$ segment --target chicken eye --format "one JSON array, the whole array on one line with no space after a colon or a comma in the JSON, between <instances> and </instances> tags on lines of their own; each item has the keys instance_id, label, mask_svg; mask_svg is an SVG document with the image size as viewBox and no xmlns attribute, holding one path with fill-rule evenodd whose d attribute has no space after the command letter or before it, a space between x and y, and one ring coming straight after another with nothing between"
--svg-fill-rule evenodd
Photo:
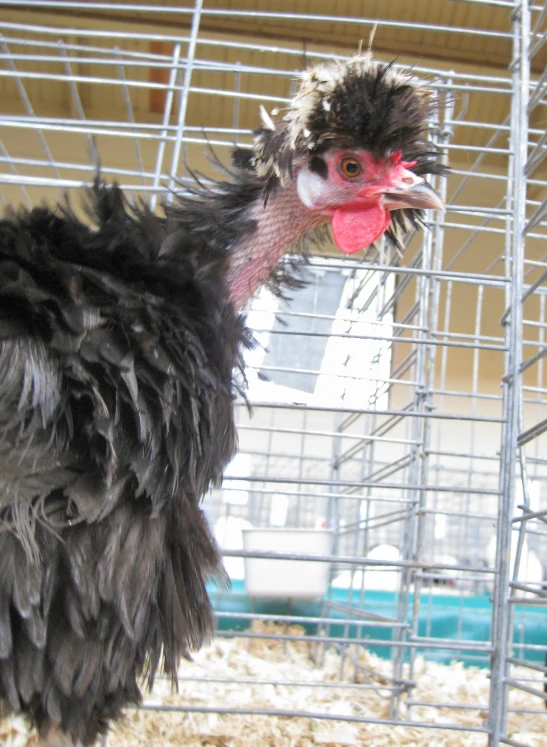
<instances>
[{"instance_id":1,"label":"chicken eye","mask_svg":"<svg viewBox=\"0 0 547 747\"><path fill-rule=\"evenodd\" d=\"M340 167L341 171L343 175L349 178L354 178L360 175L362 168L360 162L354 158L350 157L347 157L341 160Z\"/></svg>"}]
</instances>

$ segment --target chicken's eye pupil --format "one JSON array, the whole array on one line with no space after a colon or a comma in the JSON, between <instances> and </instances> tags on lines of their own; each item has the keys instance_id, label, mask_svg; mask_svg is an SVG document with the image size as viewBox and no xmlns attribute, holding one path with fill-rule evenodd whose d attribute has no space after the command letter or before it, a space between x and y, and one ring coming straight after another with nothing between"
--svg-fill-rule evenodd
<instances>
[{"instance_id":1,"label":"chicken's eye pupil","mask_svg":"<svg viewBox=\"0 0 547 747\"><path fill-rule=\"evenodd\" d=\"M352 158L344 158L341 163L341 169L343 174L348 177L355 177L359 175L361 171L361 167L360 162Z\"/></svg>"}]
</instances>

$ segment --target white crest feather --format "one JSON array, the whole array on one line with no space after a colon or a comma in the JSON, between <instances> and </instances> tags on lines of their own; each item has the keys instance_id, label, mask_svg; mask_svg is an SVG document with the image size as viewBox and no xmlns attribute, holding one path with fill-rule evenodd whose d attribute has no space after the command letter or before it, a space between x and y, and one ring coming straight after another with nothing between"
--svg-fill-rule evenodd
<instances>
[{"instance_id":1,"label":"white crest feather","mask_svg":"<svg viewBox=\"0 0 547 747\"><path fill-rule=\"evenodd\" d=\"M275 124L263 105L260 105L260 108L259 108L261 120L265 128L275 132Z\"/></svg>"}]
</instances>

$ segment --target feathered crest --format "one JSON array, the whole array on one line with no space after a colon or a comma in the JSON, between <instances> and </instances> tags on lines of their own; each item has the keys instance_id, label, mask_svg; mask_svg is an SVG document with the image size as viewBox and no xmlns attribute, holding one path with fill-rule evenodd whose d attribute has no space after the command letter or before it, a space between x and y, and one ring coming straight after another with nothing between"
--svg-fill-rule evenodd
<instances>
[{"instance_id":1,"label":"feathered crest","mask_svg":"<svg viewBox=\"0 0 547 747\"><path fill-rule=\"evenodd\" d=\"M422 137L428 119L435 107L433 91L428 85L408 72L396 69L393 63L379 63L373 60L369 50L346 61L331 60L311 68L302 74L298 90L282 119L277 121L262 107L261 113L262 127L255 132L255 142L247 163L261 178L283 182L290 173L295 159L324 151L333 143L338 147L361 147L380 157L401 149L406 160L417 160L417 173L438 173L439 154L431 143Z\"/></svg>"}]
</instances>

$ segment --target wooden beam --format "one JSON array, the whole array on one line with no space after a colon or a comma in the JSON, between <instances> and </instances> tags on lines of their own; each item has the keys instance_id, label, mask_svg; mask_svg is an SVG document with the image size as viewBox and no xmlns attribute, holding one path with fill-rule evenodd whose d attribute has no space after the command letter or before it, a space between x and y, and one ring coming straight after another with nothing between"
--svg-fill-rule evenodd
<instances>
[{"instance_id":1,"label":"wooden beam","mask_svg":"<svg viewBox=\"0 0 547 747\"><path fill-rule=\"evenodd\" d=\"M152 113L161 114L164 112L167 92L165 89L160 89L152 87L149 90L149 111ZM149 71L149 78L150 82L155 83L168 84L169 80L170 70L166 67L154 67L152 62ZM153 54L172 57L173 53L173 43L165 41L149 41L150 52Z\"/></svg>"}]
</instances>

